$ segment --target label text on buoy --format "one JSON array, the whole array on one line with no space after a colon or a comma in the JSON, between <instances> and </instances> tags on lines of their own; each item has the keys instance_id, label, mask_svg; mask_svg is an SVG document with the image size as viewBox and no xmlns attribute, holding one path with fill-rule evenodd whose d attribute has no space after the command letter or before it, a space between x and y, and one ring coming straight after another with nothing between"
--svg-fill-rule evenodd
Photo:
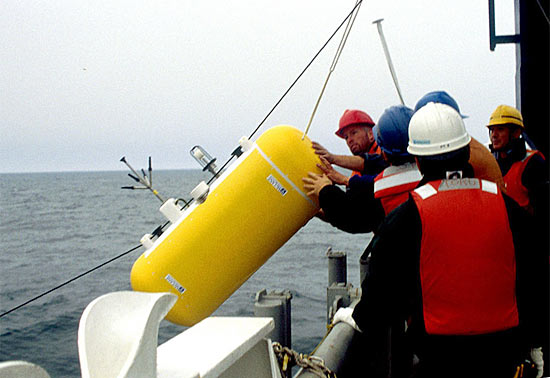
<instances>
[{"instance_id":1,"label":"label text on buoy","mask_svg":"<svg viewBox=\"0 0 550 378\"><path fill-rule=\"evenodd\" d=\"M185 290L185 288L175 279L169 274L167 274L165 278L166 281L172 286L181 294L183 294Z\"/></svg>"},{"instance_id":2,"label":"label text on buoy","mask_svg":"<svg viewBox=\"0 0 550 378\"><path fill-rule=\"evenodd\" d=\"M267 178L268 182L270 182L272 186L280 192L282 196L286 195L287 191L277 179L270 174Z\"/></svg>"}]
</instances>

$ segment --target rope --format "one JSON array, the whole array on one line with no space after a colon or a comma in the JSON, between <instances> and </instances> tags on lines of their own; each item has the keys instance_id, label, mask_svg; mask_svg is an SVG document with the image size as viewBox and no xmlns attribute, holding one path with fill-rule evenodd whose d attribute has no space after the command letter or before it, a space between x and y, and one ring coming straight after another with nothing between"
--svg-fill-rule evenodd
<instances>
[{"instance_id":1,"label":"rope","mask_svg":"<svg viewBox=\"0 0 550 378\"><path fill-rule=\"evenodd\" d=\"M280 343L274 342L272 346L275 354L278 358L283 376L289 371L292 366L298 366L312 373L321 378L336 378L336 374L326 367L323 360L316 356L299 353L287 347L283 347Z\"/></svg>"},{"instance_id":2,"label":"rope","mask_svg":"<svg viewBox=\"0 0 550 378\"><path fill-rule=\"evenodd\" d=\"M327 324L326 327L327 331L321 340L313 350L311 353L311 354L315 354L315 353L318 349L323 343L333 329L334 325L333 323L329 323L331 324Z\"/></svg>"},{"instance_id":3,"label":"rope","mask_svg":"<svg viewBox=\"0 0 550 378\"><path fill-rule=\"evenodd\" d=\"M137 245L129 250L91 269L85 272L80 274L73 278L35 297L7 311L1 314L0 313L0 318L1 318L33 302L54 291L59 289L80 278L86 275L91 273L96 270L130 253L141 247L141 245Z\"/></svg>"},{"instance_id":4,"label":"rope","mask_svg":"<svg viewBox=\"0 0 550 378\"><path fill-rule=\"evenodd\" d=\"M337 63L339 59L345 45L350 32L353 25L357 16L362 0L357 0L356 4L352 12L347 17L348 21L341 40L334 57L327 76L323 86L320 94L315 105L306 128L302 137L303 141L309 130L321 100L326 88L331 75L335 69ZM353 13L353 17L349 17L352 15Z\"/></svg>"}]
</instances>

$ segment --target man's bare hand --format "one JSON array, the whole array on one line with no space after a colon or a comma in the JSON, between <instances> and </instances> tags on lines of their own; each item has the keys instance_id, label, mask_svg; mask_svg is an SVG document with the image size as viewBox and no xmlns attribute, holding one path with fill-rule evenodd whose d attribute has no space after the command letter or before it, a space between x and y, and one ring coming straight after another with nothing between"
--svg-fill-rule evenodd
<instances>
[{"instance_id":1,"label":"man's bare hand","mask_svg":"<svg viewBox=\"0 0 550 378\"><path fill-rule=\"evenodd\" d=\"M344 185L348 186L349 178L339 172L335 170L328 160L321 156L320 155L321 164L316 164L324 173L334 184Z\"/></svg>"},{"instance_id":2,"label":"man's bare hand","mask_svg":"<svg viewBox=\"0 0 550 378\"><path fill-rule=\"evenodd\" d=\"M324 174L318 174L311 172L309 172L307 177L302 178L306 192L307 195L314 198L318 201L319 193L324 186L332 185L332 181Z\"/></svg>"},{"instance_id":3,"label":"man's bare hand","mask_svg":"<svg viewBox=\"0 0 550 378\"><path fill-rule=\"evenodd\" d=\"M331 164L335 163L334 162L334 155L329 152L328 150L318 143L316 142L312 142L312 146L316 154L323 158L324 158Z\"/></svg>"},{"instance_id":4,"label":"man's bare hand","mask_svg":"<svg viewBox=\"0 0 550 378\"><path fill-rule=\"evenodd\" d=\"M365 161L363 157L359 155L338 155L330 153L329 151L317 142L312 142L312 147L314 151L320 158L324 158L330 164L335 165L354 171L361 171L364 169L364 165ZM337 182L343 184L341 177Z\"/></svg>"}]
</instances>

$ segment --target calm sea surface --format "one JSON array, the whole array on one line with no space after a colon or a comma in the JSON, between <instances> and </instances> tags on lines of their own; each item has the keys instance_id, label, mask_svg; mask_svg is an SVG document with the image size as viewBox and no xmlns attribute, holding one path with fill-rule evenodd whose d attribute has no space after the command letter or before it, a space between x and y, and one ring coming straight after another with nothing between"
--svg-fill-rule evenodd
<instances>
[{"instance_id":1,"label":"calm sea surface","mask_svg":"<svg viewBox=\"0 0 550 378\"><path fill-rule=\"evenodd\" d=\"M2 237L0 252L0 314L5 312L50 289L138 245L141 237L166 221L157 209L162 203L147 190L121 190L120 186L135 184L122 172L37 173L33 174L0 174L0 233ZM348 282L359 285L358 258L372 235L353 235L342 232L315 218L296 234L260 269L216 311L214 315L233 316L253 316L255 293L260 290L288 289L292 294L292 348L308 354L325 335L325 319L327 272L326 251L328 247L348 253ZM78 321L86 305L99 296L112 291L130 290L129 275L132 264L144 252L141 248L5 316L0 319L0 361L25 360L42 366L53 377L80 377L77 344ZM154 186L164 197L189 198L189 192L198 182L210 178L199 170L153 171ZM186 328L162 321L159 335L160 344ZM244 237L254 230L243 230Z\"/></svg>"}]
</instances>

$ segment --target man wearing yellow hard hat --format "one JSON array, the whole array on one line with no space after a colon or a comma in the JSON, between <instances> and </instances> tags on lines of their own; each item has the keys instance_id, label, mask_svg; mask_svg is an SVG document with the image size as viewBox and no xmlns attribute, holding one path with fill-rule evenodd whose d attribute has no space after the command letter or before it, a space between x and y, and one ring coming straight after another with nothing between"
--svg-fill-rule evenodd
<instances>
[{"instance_id":1,"label":"man wearing yellow hard hat","mask_svg":"<svg viewBox=\"0 0 550 378\"><path fill-rule=\"evenodd\" d=\"M520 205L534 215L534 235L540 235L540 243L532 253L550 255L549 239L548 235L549 225L549 189L548 166L542 153L536 150L527 149L526 140L522 137L525 129L521 112L516 108L505 105L499 105L493 112L487 125L491 142L490 147L501 169L506 188L506 193ZM540 300L538 304L539 311L547 313L549 305L549 295L547 283L539 289ZM540 330L541 335L545 335L543 347L546 370L546 377L548 372L549 333L547 320L545 328Z\"/></svg>"},{"instance_id":2,"label":"man wearing yellow hard hat","mask_svg":"<svg viewBox=\"0 0 550 378\"><path fill-rule=\"evenodd\" d=\"M525 140L522 136L524 130L523 117L517 109L506 105L499 105L491 115L488 126L491 143L490 147L501 169L506 188L506 193L522 206L532 213L538 209L548 209L548 172L544 156L538 150L527 150Z\"/></svg>"}]
</instances>

